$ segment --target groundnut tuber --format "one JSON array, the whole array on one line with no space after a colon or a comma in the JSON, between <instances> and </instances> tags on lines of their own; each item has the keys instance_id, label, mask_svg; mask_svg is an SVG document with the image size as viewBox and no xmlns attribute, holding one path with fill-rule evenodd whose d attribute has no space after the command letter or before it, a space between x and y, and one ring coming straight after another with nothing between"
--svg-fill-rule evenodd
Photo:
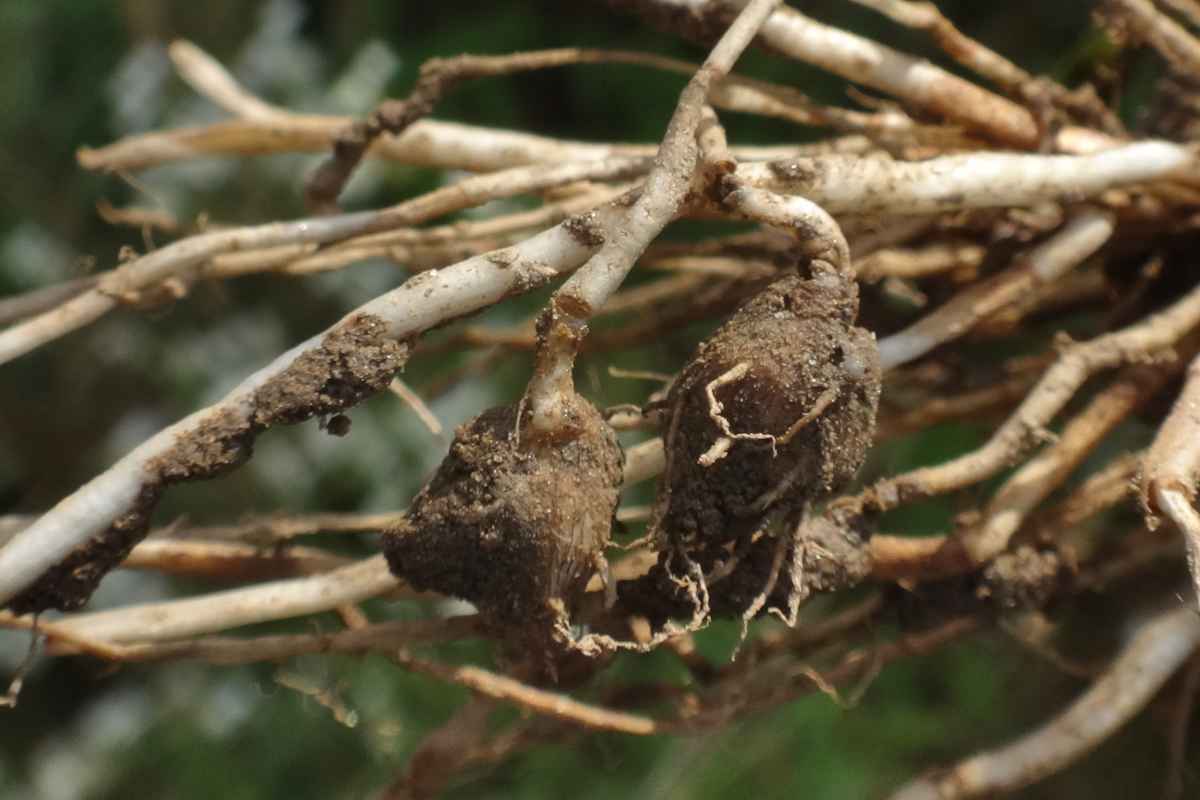
<instances>
[{"instance_id":1,"label":"groundnut tuber","mask_svg":"<svg viewBox=\"0 0 1200 800\"><path fill-rule=\"evenodd\" d=\"M621 479L622 455L614 434L591 404L573 393L564 401L570 419L557 437L524 436L517 422L528 423L521 404L492 408L458 429L445 461L415 499L404 522L384 535L385 551L391 571L420 590L430 590L470 600L503 632L535 649L550 649L569 627L570 611L603 558L602 551L608 542Z\"/></svg>"},{"instance_id":2,"label":"groundnut tuber","mask_svg":"<svg viewBox=\"0 0 1200 800\"><path fill-rule=\"evenodd\" d=\"M812 261L808 276L792 275L776 281L745 304L702 345L669 391L664 429L667 462L653 523L671 557L682 553L700 564L713 587L713 610L744 610L748 605L745 574L735 574L739 562L755 575L759 593L790 583L797 593L806 561L812 560L799 541L813 525L806 513L812 502L847 484L861 465L872 441L881 382L879 358L873 334L853 325L858 309L857 284L825 261ZM728 581L724 599L715 587L717 577Z\"/></svg>"}]
</instances>

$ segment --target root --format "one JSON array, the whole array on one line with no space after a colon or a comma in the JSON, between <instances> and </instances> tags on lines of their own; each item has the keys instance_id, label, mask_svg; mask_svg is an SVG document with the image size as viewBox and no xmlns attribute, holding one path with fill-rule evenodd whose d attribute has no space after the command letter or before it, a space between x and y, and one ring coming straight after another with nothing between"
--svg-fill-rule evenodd
<instances>
[{"instance_id":1,"label":"root","mask_svg":"<svg viewBox=\"0 0 1200 800\"><path fill-rule=\"evenodd\" d=\"M823 414L840 394L840 387L834 386L826 388L818 397L811 408L789 426L782 436L765 433L738 433L733 431L727 418L723 415L724 405L715 395L716 389L738 382L749 372L750 366L748 362L741 362L705 385L705 391L709 404L709 416L723 433L697 461L701 466L709 467L726 456L736 440L749 440L770 442L772 457L778 455L778 446L786 445L802 430ZM777 498L787 487L781 485L752 504L750 508L761 511L770 505L774 500L762 502L767 497ZM794 480L795 475L790 475L789 479Z\"/></svg>"},{"instance_id":2,"label":"root","mask_svg":"<svg viewBox=\"0 0 1200 800\"><path fill-rule=\"evenodd\" d=\"M731 657L731 661L736 659L738 653L748 634L749 623L765 606L770 596L776 587L783 563L789 544L788 538L784 536L778 536L775 552L768 578L763 588L754 598L748 607L742 612L740 633L738 642Z\"/></svg>"},{"instance_id":3,"label":"root","mask_svg":"<svg viewBox=\"0 0 1200 800\"><path fill-rule=\"evenodd\" d=\"M766 523L750 535L736 542L727 560L718 562L706 576L707 585L711 586L723 580L733 573L741 562L746 553L759 535L770 525Z\"/></svg>"},{"instance_id":4,"label":"root","mask_svg":"<svg viewBox=\"0 0 1200 800\"><path fill-rule=\"evenodd\" d=\"M687 575L677 576L670 572L671 559L667 562L668 578L686 593L693 606L693 617L682 626L668 620L661 629L644 641L620 639L604 634L591 633L580 636L574 636L564 615L555 625L556 632L569 647L589 657L594 657L623 650L645 653L653 650L665 642L703 629L710 623L711 615L708 587L701 567L685 553L677 549L672 553L683 560Z\"/></svg>"},{"instance_id":5,"label":"root","mask_svg":"<svg viewBox=\"0 0 1200 800\"><path fill-rule=\"evenodd\" d=\"M790 628L794 628L797 624L800 605L807 597L809 593L805 581L804 560L810 548L815 546L804 540L802 532L808 517L807 509L797 525L793 538L792 558L789 571L789 579L792 587L788 597L786 614L776 608L769 609L767 613L773 613Z\"/></svg>"},{"instance_id":6,"label":"root","mask_svg":"<svg viewBox=\"0 0 1200 800\"><path fill-rule=\"evenodd\" d=\"M826 389L817 399L811 409L790 426L786 432L777 440L780 445L787 445L795 435L823 413L837 398L840 393L840 387L834 386Z\"/></svg>"},{"instance_id":7,"label":"root","mask_svg":"<svg viewBox=\"0 0 1200 800\"><path fill-rule=\"evenodd\" d=\"M596 573L599 575L604 594L604 606L605 610L610 610L615 606L617 599L616 584L612 576L609 563L602 553L596 553L594 557Z\"/></svg>"},{"instance_id":8,"label":"root","mask_svg":"<svg viewBox=\"0 0 1200 800\"><path fill-rule=\"evenodd\" d=\"M735 383L745 376L750 368L749 362L741 362L707 384L705 390L709 403L709 416L718 426L723 434L698 460L699 465L710 467L726 455L735 440L749 440L768 441L771 446L772 456L776 456L776 438L773 434L755 433L737 433L733 432L728 421L723 415L724 405L715 397L715 390L723 386Z\"/></svg>"}]
</instances>

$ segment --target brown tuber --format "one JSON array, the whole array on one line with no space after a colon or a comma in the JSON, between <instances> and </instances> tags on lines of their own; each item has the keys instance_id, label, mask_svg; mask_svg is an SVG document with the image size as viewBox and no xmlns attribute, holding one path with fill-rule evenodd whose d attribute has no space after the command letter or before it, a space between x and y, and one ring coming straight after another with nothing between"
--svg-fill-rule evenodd
<instances>
[{"instance_id":1,"label":"brown tuber","mask_svg":"<svg viewBox=\"0 0 1200 800\"><path fill-rule=\"evenodd\" d=\"M418 589L439 592L471 601L506 637L533 651L549 652L563 645L572 609L602 560L609 537L621 482L622 456L615 435L592 405L572 392L564 401L569 419L556 436L535 436L521 404L492 408L458 429L447 457L414 501L404 522L384 536L385 551L391 571Z\"/></svg>"},{"instance_id":2,"label":"brown tuber","mask_svg":"<svg viewBox=\"0 0 1200 800\"><path fill-rule=\"evenodd\" d=\"M768 601L775 590L784 589L792 595L787 605L794 611L797 597L816 587L804 584L805 566L828 547L803 544L816 528L807 511L813 503L851 481L871 445L881 384L879 356L873 335L853 325L859 308L855 281L826 262L812 261L808 276L791 275L773 283L741 307L699 349L668 393L664 426L667 461L655 514L655 526L665 550L659 564L665 567L674 554L684 554L706 573L713 613L757 611L750 597ZM849 565L847 580L855 583L861 570Z\"/></svg>"}]
</instances>

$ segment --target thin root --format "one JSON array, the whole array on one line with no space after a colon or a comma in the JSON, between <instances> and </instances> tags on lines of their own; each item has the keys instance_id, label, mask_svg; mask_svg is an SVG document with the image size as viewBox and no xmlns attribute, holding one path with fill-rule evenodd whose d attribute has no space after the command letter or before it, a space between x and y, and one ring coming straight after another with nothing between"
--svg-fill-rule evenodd
<instances>
[{"instance_id":1,"label":"thin root","mask_svg":"<svg viewBox=\"0 0 1200 800\"><path fill-rule=\"evenodd\" d=\"M770 596L776 587L783 563L789 544L787 537L779 535L776 544L775 552L769 574L763 588L754 598L750 605L742 612L740 633L738 642L731 657L731 661L736 659L738 653L748 634L749 623L765 606Z\"/></svg>"},{"instance_id":2,"label":"thin root","mask_svg":"<svg viewBox=\"0 0 1200 800\"><path fill-rule=\"evenodd\" d=\"M693 633L706 627L711 619L711 613L708 589L703 572L698 564L684 553L678 550L674 553L683 559L688 573L684 576L677 576L670 573L668 560L668 575L670 580L686 592L693 606L693 617L682 626L668 620L662 628L644 641L620 639L603 634L587 634L577 637L572 634L564 618L556 622L556 632L573 649L592 658L621 650L649 653L663 643L681 636Z\"/></svg>"},{"instance_id":3,"label":"thin root","mask_svg":"<svg viewBox=\"0 0 1200 800\"><path fill-rule=\"evenodd\" d=\"M749 362L741 362L707 384L705 391L708 398L710 418L718 425L723 435L703 454L699 457L698 462L701 466L709 467L727 454L735 439L770 441L772 456L776 455L776 438L773 434L755 433L737 433L733 432L728 421L723 415L724 405L715 397L715 389L737 382L746 375L750 368Z\"/></svg>"}]
</instances>

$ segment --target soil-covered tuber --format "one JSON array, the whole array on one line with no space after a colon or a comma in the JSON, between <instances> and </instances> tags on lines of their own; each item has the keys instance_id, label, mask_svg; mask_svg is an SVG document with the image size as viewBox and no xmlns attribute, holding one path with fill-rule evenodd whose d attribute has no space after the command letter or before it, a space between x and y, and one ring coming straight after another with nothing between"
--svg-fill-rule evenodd
<instances>
[{"instance_id":1,"label":"soil-covered tuber","mask_svg":"<svg viewBox=\"0 0 1200 800\"><path fill-rule=\"evenodd\" d=\"M808 276L793 275L777 280L745 304L700 347L669 392L664 429L667 459L654 520L663 544L686 554L711 574L710 563L746 561L744 567L756 576L753 594L764 590L773 552L795 547L792 542L774 543L779 537L800 536L813 525L801 524L811 503L844 486L855 474L871 445L881 382L880 360L873 335L853 325L858 309L857 285L823 261L813 261ZM726 597L713 585L713 611L720 614L722 606L747 607L746 575L725 578L737 597ZM779 556L795 566L783 569L786 580L771 581L779 587L798 581L804 559ZM773 541L757 543L766 533Z\"/></svg>"},{"instance_id":2,"label":"soil-covered tuber","mask_svg":"<svg viewBox=\"0 0 1200 800\"><path fill-rule=\"evenodd\" d=\"M567 400L571 418L558 437L534 437L518 425L520 405L492 408L458 429L446 459L414 501L405 522L385 535L385 552L392 571L418 589L435 591L469 600L503 632L536 648L550 648L569 622L571 610L602 559L609 537L621 479L622 455L614 434L592 405L573 393Z\"/></svg>"}]
</instances>

